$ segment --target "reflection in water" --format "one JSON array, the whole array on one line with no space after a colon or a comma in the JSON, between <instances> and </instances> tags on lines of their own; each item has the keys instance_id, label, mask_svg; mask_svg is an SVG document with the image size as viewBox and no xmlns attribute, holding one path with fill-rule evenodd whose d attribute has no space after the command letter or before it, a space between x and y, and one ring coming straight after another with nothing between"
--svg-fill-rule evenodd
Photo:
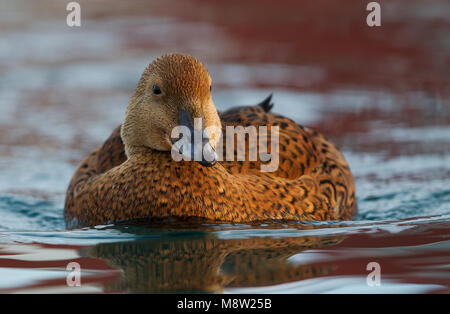
<instances>
[{"instance_id":1,"label":"reflection in water","mask_svg":"<svg viewBox=\"0 0 450 314\"><path fill-rule=\"evenodd\" d=\"M255 287L301 280L328 274L333 270L333 266L307 265L298 265L287 262L288 258L306 249L317 248L336 244L343 240L345 236L311 236L279 239L269 238L229 239L220 239L206 233L191 237L184 237L169 239L150 239L131 242L106 243L87 248L82 254L105 260L110 266L123 270L123 275L121 279L105 286L105 291L154 292L222 292L224 287Z\"/></svg>"},{"instance_id":2,"label":"reflection in water","mask_svg":"<svg viewBox=\"0 0 450 314\"><path fill-rule=\"evenodd\" d=\"M322 293L326 292L345 293L418 293L449 292L450 233L447 215L387 222L357 222L309 224L284 223L276 225L263 224L255 226L241 225L218 225L204 224L196 226L169 224L107 226L95 228L57 232L5 232L10 239L33 239L33 243L25 244L9 243L0 245L0 293L46 292L69 293L92 292L165 292L304 293ZM374 290L366 284L367 264L375 261L382 266L382 285ZM69 262L78 262L81 268L81 287L68 287L66 281L67 272L66 267ZM62 240L76 245L60 244Z\"/></svg>"}]
</instances>

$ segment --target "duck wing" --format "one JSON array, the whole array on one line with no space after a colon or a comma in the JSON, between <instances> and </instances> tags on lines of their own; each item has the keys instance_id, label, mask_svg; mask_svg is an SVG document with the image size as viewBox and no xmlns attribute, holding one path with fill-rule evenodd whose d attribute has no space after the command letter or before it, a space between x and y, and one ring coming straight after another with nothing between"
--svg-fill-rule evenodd
<instances>
[{"instance_id":1,"label":"duck wing","mask_svg":"<svg viewBox=\"0 0 450 314\"><path fill-rule=\"evenodd\" d=\"M266 147L270 147L270 140L259 133L259 126L267 126L269 131L274 126L279 127L279 167L275 172L265 173L260 172L262 161L245 161L223 162L222 166L234 175L243 174L252 174L260 176L277 177L292 180L297 180L297 184L302 185L301 181L311 180L316 187L316 193L314 197L325 197L328 201L331 211L338 217L342 219L351 219L357 210L355 195L354 179L346 161L340 151L320 133L304 127L288 118L270 112L273 106L270 102L271 96L257 106L236 107L221 113L224 135L227 126L255 126L258 130L258 139L261 137ZM257 149L259 143L245 140L246 157L252 149ZM234 140L234 147L238 147L238 140L237 136ZM223 149L226 152L226 144L224 140ZM310 189L305 184L305 190Z\"/></svg>"},{"instance_id":2,"label":"duck wing","mask_svg":"<svg viewBox=\"0 0 450 314\"><path fill-rule=\"evenodd\" d=\"M269 95L264 101L255 106L234 107L220 114L222 122L223 134L227 136L227 127L231 126L236 127L241 126L245 128L255 127L258 141L251 141L245 136L244 143L236 135L233 146L235 155L245 146L245 156L249 156L250 152L254 150L261 153L260 144L267 148L271 147L271 134L274 126L278 128L278 133L279 167L275 171L264 174L267 175L290 179L295 179L309 172L321 163L320 154L316 145L312 138L310 131L292 120L283 116L269 112L273 107L271 100L272 95ZM248 161L249 157L244 161L230 161L227 155L227 162L223 162L222 165L233 174L248 174L252 173L261 175L261 166L263 163L259 158L255 161ZM231 144L224 140L223 143L223 152L226 152L226 145ZM267 132L259 127L267 127Z\"/></svg>"}]
</instances>

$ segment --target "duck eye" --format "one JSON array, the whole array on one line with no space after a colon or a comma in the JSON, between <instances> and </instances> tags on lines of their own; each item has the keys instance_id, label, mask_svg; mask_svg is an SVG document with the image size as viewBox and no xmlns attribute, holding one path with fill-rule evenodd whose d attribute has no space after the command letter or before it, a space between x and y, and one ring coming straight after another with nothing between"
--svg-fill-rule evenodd
<instances>
[{"instance_id":1,"label":"duck eye","mask_svg":"<svg viewBox=\"0 0 450 314\"><path fill-rule=\"evenodd\" d=\"M153 94L158 95L162 93L160 88L158 87L160 86L154 85L152 88Z\"/></svg>"}]
</instances>

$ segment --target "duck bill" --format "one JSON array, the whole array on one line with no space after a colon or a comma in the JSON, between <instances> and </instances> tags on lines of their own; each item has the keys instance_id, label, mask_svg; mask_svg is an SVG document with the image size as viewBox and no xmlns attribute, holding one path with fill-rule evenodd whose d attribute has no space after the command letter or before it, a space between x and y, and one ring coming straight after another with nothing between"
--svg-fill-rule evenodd
<instances>
[{"instance_id":1,"label":"duck bill","mask_svg":"<svg viewBox=\"0 0 450 314\"><path fill-rule=\"evenodd\" d=\"M212 146L211 146L208 134L202 126L202 118L195 118L193 127L189 113L184 110L180 110L180 126L177 127L178 140L172 140L172 147L180 153L184 161L196 161L204 166L212 166L218 161L218 155Z\"/></svg>"},{"instance_id":2,"label":"duck bill","mask_svg":"<svg viewBox=\"0 0 450 314\"><path fill-rule=\"evenodd\" d=\"M211 145L208 138L208 140L207 143L205 143L202 149L202 159L198 161L201 165L206 166L210 166L214 165L217 161L218 160L218 156L217 154Z\"/></svg>"}]
</instances>

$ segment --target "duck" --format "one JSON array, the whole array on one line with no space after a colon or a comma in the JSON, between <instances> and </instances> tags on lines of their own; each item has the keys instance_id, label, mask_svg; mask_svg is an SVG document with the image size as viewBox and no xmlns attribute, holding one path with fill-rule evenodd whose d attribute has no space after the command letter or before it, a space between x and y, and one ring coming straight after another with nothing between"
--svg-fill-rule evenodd
<instances>
[{"instance_id":1,"label":"duck","mask_svg":"<svg viewBox=\"0 0 450 314\"><path fill-rule=\"evenodd\" d=\"M64 210L64 218L67 228L77 228L144 220L158 220L175 219L227 223L254 223L272 221L306 221L351 220L357 211L354 180L352 173L343 155L335 145L318 132L303 126L286 117L272 112L273 104L271 95L257 105L234 107L219 114L212 99L211 76L203 63L189 54L177 53L168 53L152 61L144 71L128 104L123 122L116 128L105 142L86 157L77 167L67 189ZM250 136L223 136L239 127L253 130L259 140L250 140ZM257 158L236 158L240 153L260 150L264 147L271 147ZM194 136L182 132L174 135L174 130L180 127L193 132ZM197 133L201 135L200 145L193 143ZM219 152L226 152L226 158L221 158Z\"/></svg>"}]
</instances>

